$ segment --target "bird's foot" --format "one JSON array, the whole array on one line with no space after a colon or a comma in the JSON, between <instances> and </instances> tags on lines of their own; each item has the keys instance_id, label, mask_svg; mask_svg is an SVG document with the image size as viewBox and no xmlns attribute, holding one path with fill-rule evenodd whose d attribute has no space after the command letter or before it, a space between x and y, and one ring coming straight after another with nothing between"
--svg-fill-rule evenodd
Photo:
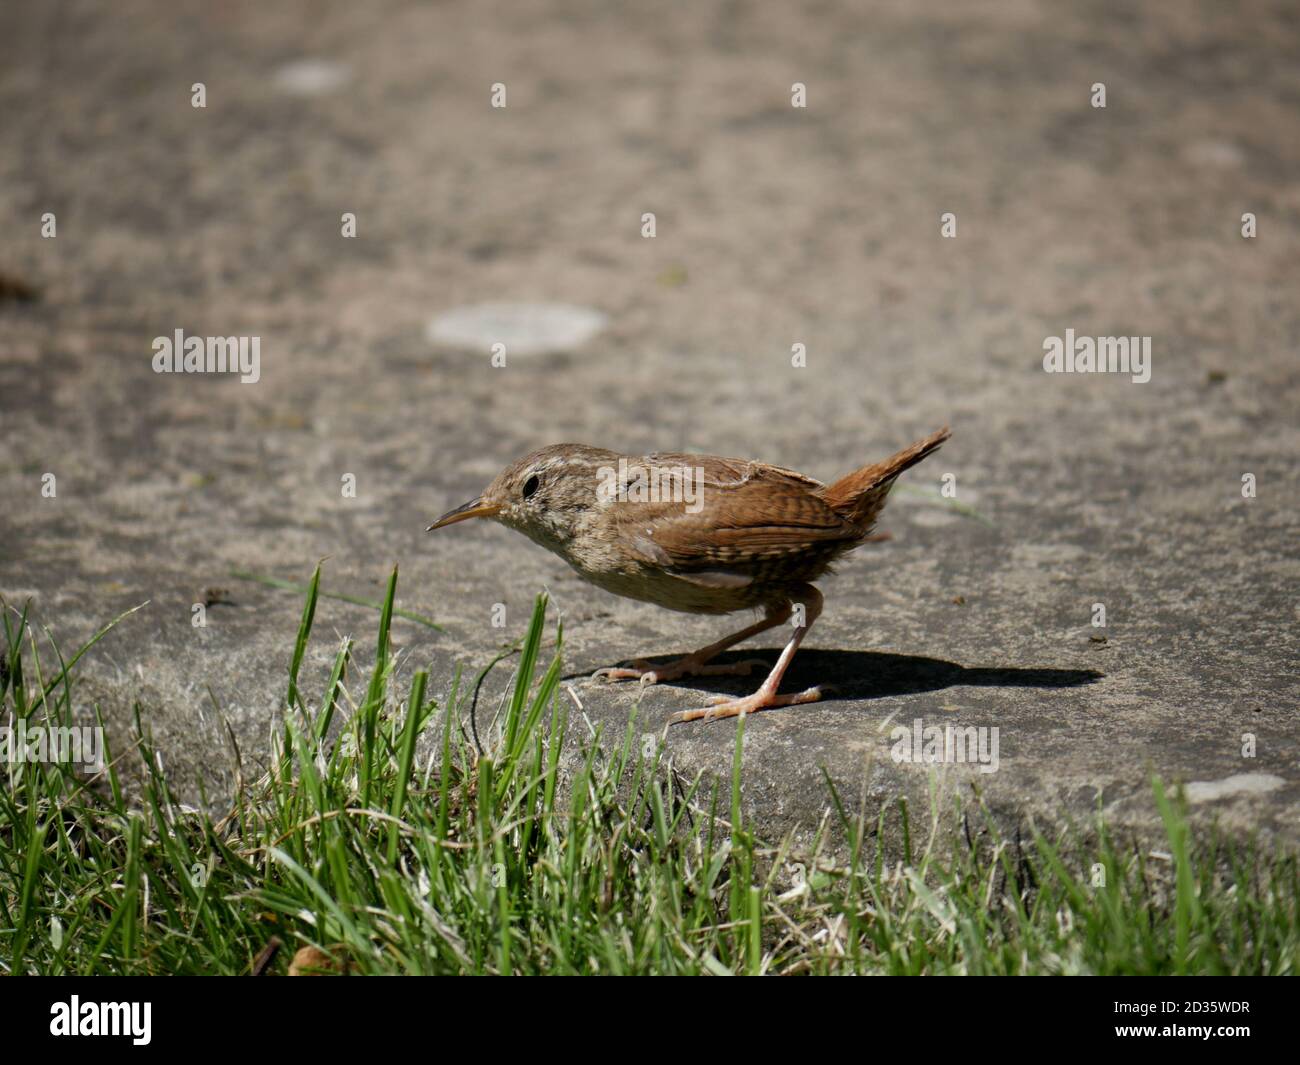
<instances>
[{"instance_id":1,"label":"bird's foot","mask_svg":"<svg viewBox=\"0 0 1300 1065\"><path fill-rule=\"evenodd\" d=\"M680 723L701 720L716 720L757 712L765 709L818 701L828 688L824 686L814 687L801 692L782 695L767 690L765 685L752 695L739 699L717 696L709 699L709 707L677 712L669 717L668 724Z\"/></svg>"},{"instance_id":2,"label":"bird's foot","mask_svg":"<svg viewBox=\"0 0 1300 1065\"><path fill-rule=\"evenodd\" d=\"M754 667L766 668L769 663L756 659L748 659L733 663L711 664L692 655L687 656L658 666L642 659L633 660L630 667L609 667L598 670L593 674L593 679L617 680L637 680L644 686L676 680L686 676L713 676L736 675L748 676Z\"/></svg>"}]
</instances>

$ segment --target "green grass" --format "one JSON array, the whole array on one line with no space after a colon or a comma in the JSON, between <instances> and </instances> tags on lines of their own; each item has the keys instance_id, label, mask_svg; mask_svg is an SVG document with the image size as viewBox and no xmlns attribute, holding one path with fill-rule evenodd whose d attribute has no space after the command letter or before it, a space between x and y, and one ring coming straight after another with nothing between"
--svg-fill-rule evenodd
<instances>
[{"instance_id":1,"label":"green grass","mask_svg":"<svg viewBox=\"0 0 1300 1065\"><path fill-rule=\"evenodd\" d=\"M345 640L322 687L302 675L319 593L319 569L310 583L289 666L280 741L264 777L247 785L219 820L177 802L137 709L134 736L117 738L105 773L88 781L55 762L0 765L0 969L16 973L283 973L295 951L309 944L328 952L334 966L361 973L1294 973L1300 952L1296 856L1193 838L1177 796L1152 783L1169 839L1161 855L1120 845L1100 822L1064 840L1003 840L981 807L936 807L915 818L903 804L854 815L827 784L832 816L808 853L796 854L741 816L743 718L738 724L731 776L719 785L682 781L664 762L663 737L648 746L635 722L617 736L593 729L560 685L562 632L548 661L542 653L547 603L540 597L520 644L487 668L514 661L514 684L495 722L476 706L479 685L456 676L437 699L423 670L408 677L388 646L397 578L395 570L379 613L375 664L367 677L351 677L352 643ZM4 608L3 712L6 720L69 726L73 719L74 671L23 613ZM880 840L904 839L902 860L887 861ZM128 790L121 772L130 760L142 784ZM849 842L836 860L830 836Z\"/></svg>"}]
</instances>

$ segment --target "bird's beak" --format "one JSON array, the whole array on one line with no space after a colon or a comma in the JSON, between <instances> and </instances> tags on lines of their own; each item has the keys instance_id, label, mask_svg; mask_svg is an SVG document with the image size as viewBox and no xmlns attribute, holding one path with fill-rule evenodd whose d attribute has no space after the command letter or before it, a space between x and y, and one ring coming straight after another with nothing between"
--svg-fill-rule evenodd
<instances>
[{"instance_id":1,"label":"bird's beak","mask_svg":"<svg viewBox=\"0 0 1300 1065\"><path fill-rule=\"evenodd\" d=\"M495 516L500 510L500 506L485 503L481 497L477 497L443 515L430 525L426 531L432 531L470 518Z\"/></svg>"}]
</instances>

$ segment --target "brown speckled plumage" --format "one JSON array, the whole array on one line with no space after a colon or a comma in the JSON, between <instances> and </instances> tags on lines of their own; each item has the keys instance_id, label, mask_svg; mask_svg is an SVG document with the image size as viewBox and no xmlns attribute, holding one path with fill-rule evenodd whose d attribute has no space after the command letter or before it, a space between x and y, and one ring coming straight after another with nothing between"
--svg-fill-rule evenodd
<instances>
[{"instance_id":1,"label":"brown speckled plumage","mask_svg":"<svg viewBox=\"0 0 1300 1065\"><path fill-rule=\"evenodd\" d=\"M586 580L614 593L685 612L723 614L751 607L764 607L768 617L738 638L780 623L796 602L804 602L809 616L790 644L794 648L820 609L820 595L811 586L837 558L867 540L896 477L937 449L949 435L946 427L882 462L860 468L829 485L796 472L764 463L706 455L665 453L631 456L578 444L559 444L537 450L507 467L478 498L440 518L431 529L474 516L489 516L560 555ZM721 672L724 667L707 667L707 660L739 639L721 641L669 667L639 671L657 681L689 673ZM717 717L778 704L769 698L760 705L699 715ZM611 677L635 672L611 669Z\"/></svg>"}]
</instances>

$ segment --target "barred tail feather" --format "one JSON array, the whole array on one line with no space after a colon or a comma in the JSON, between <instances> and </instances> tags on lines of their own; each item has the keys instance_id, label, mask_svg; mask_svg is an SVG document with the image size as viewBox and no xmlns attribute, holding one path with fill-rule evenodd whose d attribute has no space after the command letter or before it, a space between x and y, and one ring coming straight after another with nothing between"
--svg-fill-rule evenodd
<instances>
[{"instance_id":1,"label":"barred tail feather","mask_svg":"<svg viewBox=\"0 0 1300 1065\"><path fill-rule=\"evenodd\" d=\"M881 462L858 469L823 489L820 494L825 501L842 516L865 530L872 526L883 507L889 490L898 476L938 449L950 436L949 428L945 427Z\"/></svg>"}]
</instances>

